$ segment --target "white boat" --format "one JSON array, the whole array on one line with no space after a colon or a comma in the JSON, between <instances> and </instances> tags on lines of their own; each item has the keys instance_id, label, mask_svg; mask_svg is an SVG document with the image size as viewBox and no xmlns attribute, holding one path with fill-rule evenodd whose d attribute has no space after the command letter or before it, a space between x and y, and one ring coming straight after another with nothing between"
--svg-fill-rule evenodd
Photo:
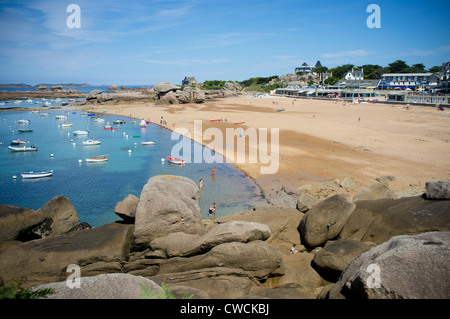
<instances>
[{"instance_id":1,"label":"white boat","mask_svg":"<svg viewBox=\"0 0 450 319\"><path fill-rule=\"evenodd\" d=\"M126 122L122 120L117 120L113 121L113 124L125 124Z\"/></svg>"},{"instance_id":2,"label":"white boat","mask_svg":"<svg viewBox=\"0 0 450 319\"><path fill-rule=\"evenodd\" d=\"M98 140L85 140L87 141L83 141L82 144L86 146L95 145L99 145L101 142Z\"/></svg>"},{"instance_id":3,"label":"white boat","mask_svg":"<svg viewBox=\"0 0 450 319\"><path fill-rule=\"evenodd\" d=\"M19 104L23 101L19 100L15 100L17 101L13 101L13 104Z\"/></svg>"},{"instance_id":4,"label":"white boat","mask_svg":"<svg viewBox=\"0 0 450 319\"><path fill-rule=\"evenodd\" d=\"M49 116L52 114L48 113L41 113L42 118L43 117L45 116Z\"/></svg>"},{"instance_id":5,"label":"white boat","mask_svg":"<svg viewBox=\"0 0 450 319\"><path fill-rule=\"evenodd\" d=\"M19 119L21 120L18 120L18 124L19 123L25 124L30 123L30 120L23 119Z\"/></svg>"},{"instance_id":6,"label":"white boat","mask_svg":"<svg viewBox=\"0 0 450 319\"><path fill-rule=\"evenodd\" d=\"M97 162L104 162L108 161L108 158L104 155L100 155L102 156L97 156L89 158L86 158L86 162L92 162L90 163Z\"/></svg>"},{"instance_id":7,"label":"white boat","mask_svg":"<svg viewBox=\"0 0 450 319\"><path fill-rule=\"evenodd\" d=\"M102 118L98 118L98 117L94 119L94 122L103 122L106 120Z\"/></svg>"},{"instance_id":8,"label":"white boat","mask_svg":"<svg viewBox=\"0 0 450 319\"><path fill-rule=\"evenodd\" d=\"M108 161L108 155L101 155L95 156L95 147L93 143L93 156L90 158L86 158L86 162L89 163L97 163L104 162Z\"/></svg>"},{"instance_id":9,"label":"white boat","mask_svg":"<svg viewBox=\"0 0 450 319\"><path fill-rule=\"evenodd\" d=\"M67 119L67 116L65 115L56 115L55 118L58 119Z\"/></svg>"},{"instance_id":10,"label":"white boat","mask_svg":"<svg viewBox=\"0 0 450 319\"><path fill-rule=\"evenodd\" d=\"M74 133L72 134L77 135L85 135L89 134L89 131L77 130L72 132Z\"/></svg>"},{"instance_id":11,"label":"white boat","mask_svg":"<svg viewBox=\"0 0 450 319\"><path fill-rule=\"evenodd\" d=\"M9 144L14 145L22 145L29 144L29 141L22 139L18 139L16 140L11 140L13 141Z\"/></svg>"},{"instance_id":12,"label":"white boat","mask_svg":"<svg viewBox=\"0 0 450 319\"><path fill-rule=\"evenodd\" d=\"M64 127L70 127L74 124L70 123L65 123L60 126Z\"/></svg>"},{"instance_id":13,"label":"white boat","mask_svg":"<svg viewBox=\"0 0 450 319\"><path fill-rule=\"evenodd\" d=\"M185 164L185 160L184 160L177 158L169 156L167 156L168 161L173 164L177 164L181 165Z\"/></svg>"},{"instance_id":14,"label":"white boat","mask_svg":"<svg viewBox=\"0 0 450 319\"><path fill-rule=\"evenodd\" d=\"M145 141L141 142L141 145L156 145L156 142L154 141Z\"/></svg>"},{"instance_id":15,"label":"white boat","mask_svg":"<svg viewBox=\"0 0 450 319\"><path fill-rule=\"evenodd\" d=\"M8 148L12 151L20 152L31 151L36 151L39 149L34 145L30 147L28 147L25 145L22 146L16 146L18 147L8 146Z\"/></svg>"},{"instance_id":16,"label":"white boat","mask_svg":"<svg viewBox=\"0 0 450 319\"><path fill-rule=\"evenodd\" d=\"M51 103L47 101L44 101L42 105L43 106L51 106Z\"/></svg>"},{"instance_id":17,"label":"white boat","mask_svg":"<svg viewBox=\"0 0 450 319\"><path fill-rule=\"evenodd\" d=\"M28 103L32 103L34 101L30 99L27 99L26 102Z\"/></svg>"},{"instance_id":18,"label":"white boat","mask_svg":"<svg viewBox=\"0 0 450 319\"><path fill-rule=\"evenodd\" d=\"M48 177L52 176L53 172L53 170L48 170L50 171L35 172L31 171L29 172L25 172L21 173L22 178L26 179L37 178Z\"/></svg>"}]
</instances>

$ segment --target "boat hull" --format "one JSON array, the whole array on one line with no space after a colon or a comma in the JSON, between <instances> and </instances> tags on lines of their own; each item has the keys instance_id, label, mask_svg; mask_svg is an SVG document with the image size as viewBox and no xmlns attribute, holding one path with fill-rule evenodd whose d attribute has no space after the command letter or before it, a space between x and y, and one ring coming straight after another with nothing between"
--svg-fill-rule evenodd
<instances>
[{"instance_id":1,"label":"boat hull","mask_svg":"<svg viewBox=\"0 0 450 319\"><path fill-rule=\"evenodd\" d=\"M180 159L169 156L167 156L168 161L173 164L176 164L181 165L185 164L185 160Z\"/></svg>"},{"instance_id":2,"label":"boat hull","mask_svg":"<svg viewBox=\"0 0 450 319\"><path fill-rule=\"evenodd\" d=\"M10 151L18 152L35 151L39 150L35 147L18 147L8 146L8 149L12 150Z\"/></svg>"},{"instance_id":3,"label":"boat hull","mask_svg":"<svg viewBox=\"0 0 450 319\"><path fill-rule=\"evenodd\" d=\"M28 179L39 178L48 177L52 176L53 172L53 170L49 170L51 171L35 172L25 172L21 173L22 178L24 179Z\"/></svg>"}]
</instances>

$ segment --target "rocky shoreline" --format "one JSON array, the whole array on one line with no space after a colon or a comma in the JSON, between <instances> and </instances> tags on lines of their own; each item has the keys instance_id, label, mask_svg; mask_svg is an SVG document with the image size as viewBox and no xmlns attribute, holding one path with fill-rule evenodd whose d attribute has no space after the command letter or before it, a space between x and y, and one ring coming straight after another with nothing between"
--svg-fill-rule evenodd
<instances>
[{"instance_id":1,"label":"rocky shoreline","mask_svg":"<svg viewBox=\"0 0 450 319\"><path fill-rule=\"evenodd\" d=\"M423 195L399 198L351 198L347 195L335 195L319 201L301 195L298 201L298 209L272 206L239 212L215 220L202 221L198 204L199 190L196 183L184 177L161 175L150 178L139 198L130 196L117 204L115 212L123 220L94 228L80 224L75 210L67 198L58 196L38 210L0 204L0 277L5 284L15 277L26 278L23 286L36 288L53 287L56 291L48 298L141 298L140 284L149 285L158 291L164 282L178 297L187 292L201 298L223 299L236 298L314 299L319 298L339 299L346 298L450 298L449 294L450 196L450 182L428 182ZM70 289L66 284L68 265L78 265L81 271L81 288ZM378 280L371 284L373 273L367 270L373 263L379 267ZM292 244L296 244L297 253L289 253Z\"/></svg>"}]
</instances>

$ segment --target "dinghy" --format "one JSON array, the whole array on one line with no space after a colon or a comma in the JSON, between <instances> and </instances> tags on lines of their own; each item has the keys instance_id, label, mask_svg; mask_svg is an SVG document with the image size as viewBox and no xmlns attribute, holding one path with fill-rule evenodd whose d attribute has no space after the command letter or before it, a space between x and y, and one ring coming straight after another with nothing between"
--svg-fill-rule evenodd
<instances>
[{"instance_id":1,"label":"dinghy","mask_svg":"<svg viewBox=\"0 0 450 319\"><path fill-rule=\"evenodd\" d=\"M21 152L32 151L36 151L38 150L36 146L34 145L30 147L28 147L25 145L16 147L12 146L8 146L8 150L9 149L12 151Z\"/></svg>"},{"instance_id":2,"label":"dinghy","mask_svg":"<svg viewBox=\"0 0 450 319\"><path fill-rule=\"evenodd\" d=\"M156 142L154 141L145 141L141 142L141 145L156 145Z\"/></svg>"},{"instance_id":3,"label":"dinghy","mask_svg":"<svg viewBox=\"0 0 450 319\"><path fill-rule=\"evenodd\" d=\"M31 171L29 172L25 172L21 173L22 178L26 179L37 178L48 177L52 176L53 172L53 170L48 170L50 171L35 172Z\"/></svg>"},{"instance_id":4,"label":"dinghy","mask_svg":"<svg viewBox=\"0 0 450 319\"><path fill-rule=\"evenodd\" d=\"M29 143L29 141L21 139L16 139L18 140L12 140L10 144L13 145L24 145Z\"/></svg>"},{"instance_id":5,"label":"dinghy","mask_svg":"<svg viewBox=\"0 0 450 319\"><path fill-rule=\"evenodd\" d=\"M73 134L76 135L85 135L89 134L89 131L77 130L78 131L74 131Z\"/></svg>"},{"instance_id":6,"label":"dinghy","mask_svg":"<svg viewBox=\"0 0 450 319\"><path fill-rule=\"evenodd\" d=\"M177 164L181 165L185 164L185 160L184 160L177 158L169 156L167 156L168 161L173 164Z\"/></svg>"},{"instance_id":7,"label":"dinghy","mask_svg":"<svg viewBox=\"0 0 450 319\"><path fill-rule=\"evenodd\" d=\"M98 140L85 140L87 141L83 141L82 144L86 146L97 145L99 145L101 142Z\"/></svg>"}]
</instances>

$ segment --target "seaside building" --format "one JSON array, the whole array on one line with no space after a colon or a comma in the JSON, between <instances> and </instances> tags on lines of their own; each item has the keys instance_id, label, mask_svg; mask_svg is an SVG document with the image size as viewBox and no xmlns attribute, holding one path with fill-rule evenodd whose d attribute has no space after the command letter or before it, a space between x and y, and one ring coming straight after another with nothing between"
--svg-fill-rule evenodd
<instances>
[{"instance_id":1,"label":"seaside building","mask_svg":"<svg viewBox=\"0 0 450 319\"><path fill-rule=\"evenodd\" d=\"M355 70L351 69L353 70L347 72L344 76L344 79L347 80L362 80L364 79L364 75L363 70Z\"/></svg>"},{"instance_id":2,"label":"seaside building","mask_svg":"<svg viewBox=\"0 0 450 319\"><path fill-rule=\"evenodd\" d=\"M182 84L183 86L196 85L198 83L196 79L195 80L195 76L193 77L185 77L183 81L182 80Z\"/></svg>"},{"instance_id":3,"label":"seaside building","mask_svg":"<svg viewBox=\"0 0 450 319\"><path fill-rule=\"evenodd\" d=\"M375 79L362 79L360 80L343 80L336 82L333 86L338 88L347 89L354 89L361 88L374 89L378 88L380 81L381 80Z\"/></svg>"},{"instance_id":4,"label":"seaside building","mask_svg":"<svg viewBox=\"0 0 450 319\"><path fill-rule=\"evenodd\" d=\"M295 73L299 72L308 73L312 73L314 68L315 67L308 65L305 61L300 67L296 67L295 69ZM317 62L320 63L320 61Z\"/></svg>"},{"instance_id":5,"label":"seaside building","mask_svg":"<svg viewBox=\"0 0 450 319\"><path fill-rule=\"evenodd\" d=\"M440 75L440 87L445 90L448 91L449 91L450 87L449 85L450 79L450 62L447 62L442 64L442 67Z\"/></svg>"},{"instance_id":6,"label":"seaside building","mask_svg":"<svg viewBox=\"0 0 450 319\"><path fill-rule=\"evenodd\" d=\"M438 85L438 76L432 73L393 73L389 74L382 74L379 87L381 89L411 89L418 90L423 89L430 88L434 87Z\"/></svg>"}]
</instances>

